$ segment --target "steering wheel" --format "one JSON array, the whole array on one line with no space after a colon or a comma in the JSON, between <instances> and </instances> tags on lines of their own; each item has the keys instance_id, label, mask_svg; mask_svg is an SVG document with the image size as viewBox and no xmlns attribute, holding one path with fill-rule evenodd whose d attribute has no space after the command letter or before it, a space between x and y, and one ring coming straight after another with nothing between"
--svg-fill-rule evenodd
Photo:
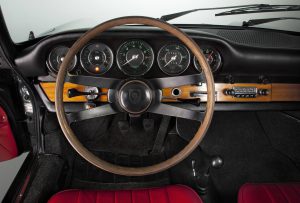
<instances>
[{"instance_id":1,"label":"steering wheel","mask_svg":"<svg viewBox=\"0 0 300 203\"><path fill-rule=\"evenodd\" d=\"M62 63L58 73L56 81L55 104L56 112L60 126L65 136L73 148L86 160L95 166L103 170L116 174L128 176L142 176L157 173L170 168L186 158L199 144L203 138L211 122L214 110L215 96L213 76L205 57L196 43L189 36L179 29L172 25L157 19L146 17L133 17L114 18L91 29L78 39L69 50ZM205 78L205 81L202 74L190 75L174 77L156 78L151 79L131 78L124 80L113 78L98 77L94 76L73 75L67 73L67 69L73 58L90 40L98 36L103 32L114 27L128 24L141 24L156 27L161 29L176 37L191 50L202 67ZM201 125L191 141L180 151L175 155L164 161L150 166L142 167L128 167L116 165L103 160L95 155L82 145L75 135L70 126L69 122L88 119L115 114L121 112L126 112L130 114L137 115L147 112L201 121ZM108 89L108 99L109 103L97 107L68 114L65 113L63 98L63 88L65 82L69 82L82 85L106 88ZM162 103L162 88L175 87L191 84L198 84L202 82L206 82L207 88L207 98L206 109L204 112L194 111L176 106Z\"/></svg>"}]
</instances>

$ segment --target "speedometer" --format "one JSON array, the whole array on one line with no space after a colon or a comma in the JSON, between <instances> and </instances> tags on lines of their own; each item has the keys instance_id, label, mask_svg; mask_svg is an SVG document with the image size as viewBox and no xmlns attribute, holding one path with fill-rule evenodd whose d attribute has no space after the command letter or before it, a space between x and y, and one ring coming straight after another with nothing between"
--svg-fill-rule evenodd
<instances>
[{"instance_id":1,"label":"speedometer","mask_svg":"<svg viewBox=\"0 0 300 203\"><path fill-rule=\"evenodd\" d=\"M111 49L106 45L102 43L95 43L85 46L81 52L80 57L80 61L83 68L88 72L94 74L103 74L108 71L111 67L113 63L113 54Z\"/></svg>"},{"instance_id":2,"label":"speedometer","mask_svg":"<svg viewBox=\"0 0 300 203\"><path fill-rule=\"evenodd\" d=\"M117 57L117 62L119 69L125 73L126 75L133 76L138 76L143 75L150 70L150 69L153 64L154 58L154 54L153 50L149 44L144 41L140 40L130 40L125 42L118 48L116 59Z\"/></svg>"},{"instance_id":3,"label":"speedometer","mask_svg":"<svg viewBox=\"0 0 300 203\"><path fill-rule=\"evenodd\" d=\"M168 44L161 48L158 54L158 58L157 58L160 69L164 72L169 75L178 75L185 71L188 67L190 63L190 54L187 48L184 46L180 44Z\"/></svg>"}]
</instances>

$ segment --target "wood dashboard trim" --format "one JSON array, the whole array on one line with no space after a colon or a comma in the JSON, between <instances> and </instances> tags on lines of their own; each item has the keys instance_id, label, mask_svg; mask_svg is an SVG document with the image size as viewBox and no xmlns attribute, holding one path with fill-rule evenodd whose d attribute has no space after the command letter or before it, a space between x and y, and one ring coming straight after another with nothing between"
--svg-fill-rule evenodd
<instances>
[{"instance_id":1,"label":"wood dashboard trim","mask_svg":"<svg viewBox=\"0 0 300 203\"><path fill-rule=\"evenodd\" d=\"M228 83L215 83L216 98L216 102L280 102L284 101L289 102L296 101L300 101L300 84L288 84L278 83L266 84L244 83L226 84ZM201 92L202 94L198 97L202 101L206 101L206 84L201 85L203 86L189 85L178 87L181 93L180 96L173 96L172 93L173 88L169 88L163 89L163 102L178 102L178 99L195 99L195 97L191 97L191 93L196 92ZM264 97L259 95L255 98L236 98L232 96L225 95L224 92L225 89L230 89L237 86L240 87L255 87L259 89L267 89L270 93ZM85 87L84 86L70 83L65 83L64 88L64 92L63 96L64 102L87 102L86 96L81 96L70 98L67 95L68 89L74 88L80 91L84 91ZM51 102L55 102L55 82L39 82L40 86L47 97ZM107 95L102 95L96 100L102 102L107 102ZM107 92L107 89L102 88L100 92Z\"/></svg>"},{"instance_id":2,"label":"wood dashboard trim","mask_svg":"<svg viewBox=\"0 0 300 203\"><path fill-rule=\"evenodd\" d=\"M300 101L300 84L283 84L275 83L277 84L272 84L272 101Z\"/></svg>"}]
</instances>

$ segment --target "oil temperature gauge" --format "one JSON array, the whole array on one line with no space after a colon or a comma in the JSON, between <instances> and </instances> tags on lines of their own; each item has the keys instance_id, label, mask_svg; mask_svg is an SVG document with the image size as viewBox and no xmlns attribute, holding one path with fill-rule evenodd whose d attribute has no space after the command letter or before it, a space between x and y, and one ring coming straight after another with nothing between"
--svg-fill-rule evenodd
<instances>
[{"instance_id":1,"label":"oil temperature gauge","mask_svg":"<svg viewBox=\"0 0 300 203\"><path fill-rule=\"evenodd\" d=\"M202 51L206 58L208 63L210 66L212 72L216 72L221 66L222 62L220 53L216 50L212 48L204 48ZM198 61L194 55L194 65L196 69L200 72L202 72L202 69Z\"/></svg>"}]
</instances>

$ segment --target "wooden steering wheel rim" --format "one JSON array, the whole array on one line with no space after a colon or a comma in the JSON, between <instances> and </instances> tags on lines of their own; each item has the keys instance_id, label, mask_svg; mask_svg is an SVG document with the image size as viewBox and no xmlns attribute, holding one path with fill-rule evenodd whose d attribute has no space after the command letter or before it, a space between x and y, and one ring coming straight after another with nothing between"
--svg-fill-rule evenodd
<instances>
[{"instance_id":1,"label":"wooden steering wheel rim","mask_svg":"<svg viewBox=\"0 0 300 203\"><path fill-rule=\"evenodd\" d=\"M157 173L165 170L175 165L187 157L199 144L202 140L208 129L212 119L214 109L215 97L214 82L211 70L204 56L196 42L178 28L172 25L157 19L146 17L137 17L133 16L131 17L123 17L110 20L99 25L86 32L83 36L78 39L69 50L63 62L57 75L55 94L55 107L58 120L62 130L65 136L73 148L86 160L95 166L103 170L116 174L128 176L142 176ZM182 150L172 157L155 165L143 167L127 167L115 165L103 160L96 156L83 146L81 142L77 138L71 128L66 118L63 100L63 91L64 83L67 72L67 68L73 58L89 41L108 29L125 24L140 24L157 27L167 32L176 37L191 50L196 57L200 64L206 77L207 91L207 99L205 116L201 125L193 138Z\"/></svg>"}]
</instances>

